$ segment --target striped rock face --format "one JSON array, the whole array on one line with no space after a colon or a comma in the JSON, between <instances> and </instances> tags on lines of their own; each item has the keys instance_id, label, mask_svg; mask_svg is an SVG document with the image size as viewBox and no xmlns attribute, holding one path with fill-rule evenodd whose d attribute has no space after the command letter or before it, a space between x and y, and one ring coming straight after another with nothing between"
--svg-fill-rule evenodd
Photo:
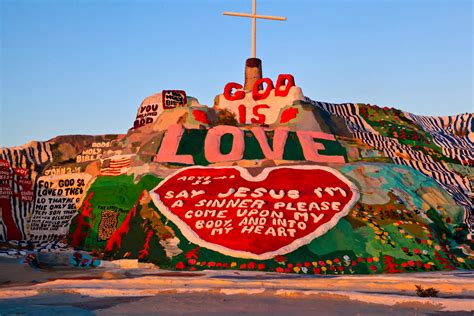
<instances>
[{"instance_id":1,"label":"striped rock face","mask_svg":"<svg viewBox=\"0 0 474 316\"><path fill-rule=\"evenodd\" d=\"M164 180L152 191L152 198L163 214L177 225L188 240L204 247L229 255L246 258L267 259L290 252L320 236L336 225L339 219L347 214L359 196L355 186L334 169L319 166L269 167L257 176L251 176L246 169L235 167L210 168L196 167L185 168Z\"/></svg>"}]
</instances>

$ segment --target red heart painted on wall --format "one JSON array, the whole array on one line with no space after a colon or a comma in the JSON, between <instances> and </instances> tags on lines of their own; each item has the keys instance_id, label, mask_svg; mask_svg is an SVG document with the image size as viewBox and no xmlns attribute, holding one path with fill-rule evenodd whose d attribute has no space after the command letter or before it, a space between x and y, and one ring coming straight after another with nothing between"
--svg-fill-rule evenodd
<instances>
[{"instance_id":1,"label":"red heart painted on wall","mask_svg":"<svg viewBox=\"0 0 474 316\"><path fill-rule=\"evenodd\" d=\"M235 257L261 259L269 259L292 251L320 236L336 225L339 219L347 215L359 196L356 186L335 169L319 166L289 166L268 168L256 176L252 176L246 169L238 167L191 167L182 169L162 181L151 193L153 200L163 214L176 224L186 238L196 244Z\"/></svg>"}]
</instances>

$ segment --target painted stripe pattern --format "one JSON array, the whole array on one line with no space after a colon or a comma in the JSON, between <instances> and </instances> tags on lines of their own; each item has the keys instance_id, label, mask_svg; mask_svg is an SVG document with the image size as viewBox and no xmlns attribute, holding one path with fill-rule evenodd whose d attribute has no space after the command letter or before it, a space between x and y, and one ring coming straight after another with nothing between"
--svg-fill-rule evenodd
<instances>
[{"instance_id":1,"label":"painted stripe pattern","mask_svg":"<svg viewBox=\"0 0 474 316\"><path fill-rule=\"evenodd\" d=\"M432 157L399 142L396 138L392 138L381 135L371 127L359 113L359 105L350 103L340 104L334 104L315 101L306 97L305 101L333 115L343 118L349 130L353 133L355 138L372 147L385 153L396 164L408 166L433 179L452 196L455 202L465 210L464 219L468 226L470 238L474 239L474 206L472 188L469 179L458 174L443 161L435 161ZM474 114L465 114L447 117L437 117L419 116L404 112L404 115L425 131L431 135L436 143L447 157L459 160L463 165L472 165L474 161Z\"/></svg>"},{"instance_id":2,"label":"painted stripe pattern","mask_svg":"<svg viewBox=\"0 0 474 316\"><path fill-rule=\"evenodd\" d=\"M12 169L17 168L26 169L31 176L32 188L34 193L36 189L36 178L46 164L52 161L52 155L50 143L46 142L31 142L22 146L6 148L0 148L0 160L6 160ZM34 204L34 201L27 201L21 197L21 177L13 171L12 179L8 183L13 193L10 199L10 206L13 217L13 221L21 233L21 239L28 239L28 220L31 216ZM0 222L0 240L5 241L7 238L9 229L2 219Z\"/></svg>"}]
</instances>

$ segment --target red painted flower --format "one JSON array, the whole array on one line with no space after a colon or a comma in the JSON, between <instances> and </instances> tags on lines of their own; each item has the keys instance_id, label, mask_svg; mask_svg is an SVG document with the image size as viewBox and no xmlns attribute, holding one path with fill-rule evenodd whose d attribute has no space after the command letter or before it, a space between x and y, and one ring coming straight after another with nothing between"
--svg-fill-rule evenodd
<instances>
[{"instance_id":1,"label":"red painted flower","mask_svg":"<svg viewBox=\"0 0 474 316\"><path fill-rule=\"evenodd\" d=\"M372 257L368 257L367 260L368 263L372 263L373 261Z\"/></svg>"},{"instance_id":2,"label":"red painted flower","mask_svg":"<svg viewBox=\"0 0 474 316\"><path fill-rule=\"evenodd\" d=\"M240 269L246 269L247 265L244 263L240 265Z\"/></svg>"},{"instance_id":3,"label":"red painted flower","mask_svg":"<svg viewBox=\"0 0 474 316\"><path fill-rule=\"evenodd\" d=\"M313 268L314 275L315 274L320 274L321 273L321 269L319 268Z\"/></svg>"},{"instance_id":4,"label":"red painted flower","mask_svg":"<svg viewBox=\"0 0 474 316\"><path fill-rule=\"evenodd\" d=\"M371 265L370 268L372 271L376 271L377 269L377 267L373 265Z\"/></svg>"},{"instance_id":5,"label":"red painted flower","mask_svg":"<svg viewBox=\"0 0 474 316\"><path fill-rule=\"evenodd\" d=\"M291 269L292 267L293 269L293 264L289 263L288 262L287 267Z\"/></svg>"},{"instance_id":6,"label":"red painted flower","mask_svg":"<svg viewBox=\"0 0 474 316\"><path fill-rule=\"evenodd\" d=\"M425 269L429 269L427 270L431 269L431 265L427 263L423 265Z\"/></svg>"},{"instance_id":7,"label":"red painted flower","mask_svg":"<svg viewBox=\"0 0 474 316\"><path fill-rule=\"evenodd\" d=\"M337 258L336 258L332 261L335 263L339 263L341 261Z\"/></svg>"},{"instance_id":8,"label":"red painted flower","mask_svg":"<svg viewBox=\"0 0 474 316\"><path fill-rule=\"evenodd\" d=\"M415 262L413 260L409 260L411 261L408 261L408 265L412 267L416 266L415 265Z\"/></svg>"},{"instance_id":9,"label":"red painted flower","mask_svg":"<svg viewBox=\"0 0 474 316\"><path fill-rule=\"evenodd\" d=\"M286 257L281 255L278 255L274 257L274 259L277 263L282 264L286 262L287 260L287 258Z\"/></svg>"},{"instance_id":10,"label":"red painted flower","mask_svg":"<svg viewBox=\"0 0 474 316\"><path fill-rule=\"evenodd\" d=\"M257 267L259 271L260 270L264 270L266 267L267 266L263 263L259 263Z\"/></svg>"},{"instance_id":11,"label":"red painted flower","mask_svg":"<svg viewBox=\"0 0 474 316\"><path fill-rule=\"evenodd\" d=\"M401 266L404 268L408 267L408 264L406 262L402 262L404 263L401 263Z\"/></svg>"},{"instance_id":12,"label":"red painted flower","mask_svg":"<svg viewBox=\"0 0 474 316\"><path fill-rule=\"evenodd\" d=\"M354 266L358 263L355 261L354 261L350 264L353 266Z\"/></svg>"},{"instance_id":13,"label":"red painted flower","mask_svg":"<svg viewBox=\"0 0 474 316\"><path fill-rule=\"evenodd\" d=\"M281 267L277 267L275 271L279 273L283 273L284 271L285 270Z\"/></svg>"},{"instance_id":14,"label":"red painted flower","mask_svg":"<svg viewBox=\"0 0 474 316\"><path fill-rule=\"evenodd\" d=\"M402 251L405 251L403 252L408 253L409 251L410 250L406 247L402 247Z\"/></svg>"},{"instance_id":15,"label":"red painted flower","mask_svg":"<svg viewBox=\"0 0 474 316\"><path fill-rule=\"evenodd\" d=\"M318 261L318 264L321 266L325 266L326 265L324 261Z\"/></svg>"},{"instance_id":16,"label":"red painted flower","mask_svg":"<svg viewBox=\"0 0 474 316\"><path fill-rule=\"evenodd\" d=\"M208 262L208 267L215 267L216 265L216 263L214 262Z\"/></svg>"},{"instance_id":17,"label":"red painted flower","mask_svg":"<svg viewBox=\"0 0 474 316\"><path fill-rule=\"evenodd\" d=\"M249 262L248 265L248 269L254 270L256 267L257 266L255 262Z\"/></svg>"},{"instance_id":18,"label":"red painted flower","mask_svg":"<svg viewBox=\"0 0 474 316\"><path fill-rule=\"evenodd\" d=\"M359 262L363 262L364 260L364 258L360 257L356 260Z\"/></svg>"},{"instance_id":19,"label":"red painted flower","mask_svg":"<svg viewBox=\"0 0 474 316\"><path fill-rule=\"evenodd\" d=\"M180 261L180 263L179 261L176 265L176 269L183 269L185 268L185 264L184 263Z\"/></svg>"},{"instance_id":20,"label":"red painted flower","mask_svg":"<svg viewBox=\"0 0 474 316\"><path fill-rule=\"evenodd\" d=\"M344 267L340 266L339 266L336 268L340 271L343 271L344 269Z\"/></svg>"},{"instance_id":21,"label":"red painted flower","mask_svg":"<svg viewBox=\"0 0 474 316\"><path fill-rule=\"evenodd\" d=\"M290 268L286 268L285 271L285 273L291 273L292 271L292 269Z\"/></svg>"},{"instance_id":22,"label":"red painted flower","mask_svg":"<svg viewBox=\"0 0 474 316\"><path fill-rule=\"evenodd\" d=\"M306 267L310 267L311 265L311 263L309 262L305 262L304 265Z\"/></svg>"},{"instance_id":23,"label":"red painted flower","mask_svg":"<svg viewBox=\"0 0 474 316\"><path fill-rule=\"evenodd\" d=\"M196 259L189 259L188 261L188 265L192 265L196 264Z\"/></svg>"},{"instance_id":24,"label":"red painted flower","mask_svg":"<svg viewBox=\"0 0 474 316\"><path fill-rule=\"evenodd\" d=\"M415 248L414 250L413 248L413 253L416 254L420 254L421 252L419 249Z\"/></svg>"}]
</instances>

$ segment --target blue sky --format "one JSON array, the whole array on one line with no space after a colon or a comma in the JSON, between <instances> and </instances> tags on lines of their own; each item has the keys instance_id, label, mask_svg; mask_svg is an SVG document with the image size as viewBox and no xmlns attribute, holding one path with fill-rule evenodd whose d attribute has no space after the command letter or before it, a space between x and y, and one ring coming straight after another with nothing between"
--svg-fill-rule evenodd
<instances>
[{"instance_id":1,"label":"blue sky","mask_svg":"<svg viewBox=\"0 0 474 316\"><path fill-rule=\"evenodd\" d=\"M182 89L202 103L212 105L214 96L222 92L224 85L230 81L243 82L244 63L250 52L250 19L222 16L223 11L251 12L251 0L170 0L164 1L124 0L104 1L0 0L1 9L0 92L0 146L20 145L31 140L46 140L58 135L124 133L132 126L136 111L143 98L164 89ZM259 21L257 25L257 56L263 60L264 76L275 80L279 73L291 73L305 94L315 100L331 102L361 102L394 107L418 114L445 115L473 112L473 5L471 0L340 0L301 1L293 0L258 0L257 11L262 14L287 16L287 22Z\"/></svg>"}]
</instances>

